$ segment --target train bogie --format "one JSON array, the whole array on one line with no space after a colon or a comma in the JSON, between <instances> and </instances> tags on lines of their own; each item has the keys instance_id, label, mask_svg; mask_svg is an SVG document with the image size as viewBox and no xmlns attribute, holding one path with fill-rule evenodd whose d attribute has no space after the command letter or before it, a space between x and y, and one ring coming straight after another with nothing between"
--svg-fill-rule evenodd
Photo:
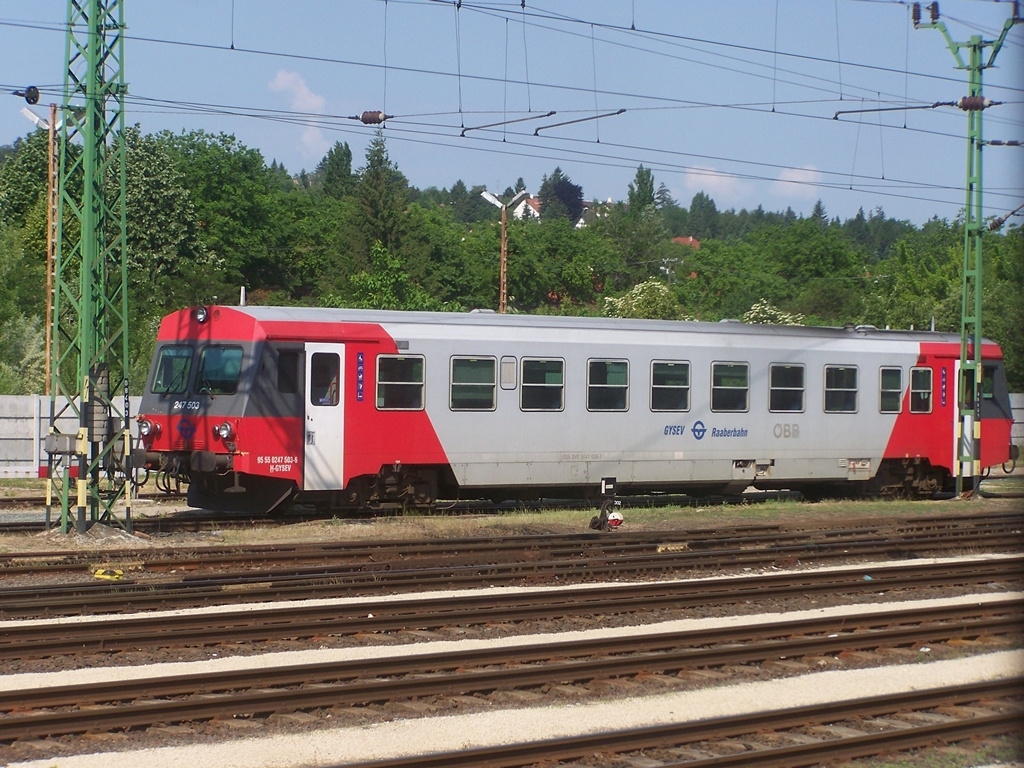
<instances>
[{"instance_id":1,"label":"train bogie","mask_svg":"<svg viewBox=\"0 0 1024 768\"><path fill-rule=\"evenodd\" d=\"M142 412L148 427L139 461L190 481L190 503L216 509L269 510L296 500L336 508L386 504L428 506L439 498L595 497L602 478L615 477L622 492L707 491L737 494L746 488L859 489L876 492L929 494L949 487L955 465L959 338L943 334L877 330L869 327L821 328L465 314L375 312L354 310L217 307L177 312L163 321ZM999 348L986 342L981 413L981 463L992 466L1008 459L1011 416Z\"/></svg>"}]
</instances>

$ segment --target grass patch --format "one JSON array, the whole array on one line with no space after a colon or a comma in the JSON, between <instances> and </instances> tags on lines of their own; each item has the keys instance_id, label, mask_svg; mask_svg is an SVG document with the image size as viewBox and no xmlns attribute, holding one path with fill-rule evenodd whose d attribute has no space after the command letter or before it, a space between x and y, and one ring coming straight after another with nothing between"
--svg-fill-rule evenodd
<instances>
[{"instance_id":1,"label":"grass patch","mask_svg":"<svg viewBox=\"0 0 1024 768\"><path fill-rule=\"evenodd\" d=\"M1017 763L1024 759L1024 737L1015 735L987 738L982 744L965 743L930 749L920 750L904 755L882 759L864 759L845 764L836 768L972 768L985 765L1005 765Z\"/></svg>"}]
</instances>

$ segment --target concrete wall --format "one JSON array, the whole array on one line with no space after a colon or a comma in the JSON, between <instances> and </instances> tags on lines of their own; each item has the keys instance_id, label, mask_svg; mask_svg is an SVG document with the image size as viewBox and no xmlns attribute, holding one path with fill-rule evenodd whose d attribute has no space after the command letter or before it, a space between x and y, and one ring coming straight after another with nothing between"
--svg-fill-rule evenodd
<instances>
[{"instance_id":1,"label":"concrete wall","mask_svg":"<svg viewBox=\"0 0 1024 768\"><path fill-rule=\"evenodd\" d=\"M1011 436L1011 442L1016 445L1020 446L1022 458L1024 455L1024 393L1010 394L1011 405L1013 412L1013 417L1014 421Z\"/></svg>"},{"instance_id":2,"label":"concrete wall","mask_svg":"<svg viewBox=\"0 0 1024 768\"><path fill-rule=\"evenodd\" d=\"M50 399L45 396L0 396L0 479L11 478L34 478L39 476L39 469L46 466L47 458L43 443L49 427ZM62 433L76 434L78 426L77 416L70 410L58 420L58 426ZM140 398L131 398L132 413L137 412ZM132 420L133 436L137 437L135 430L136 423Z\"/></svg>"}]
</instances>

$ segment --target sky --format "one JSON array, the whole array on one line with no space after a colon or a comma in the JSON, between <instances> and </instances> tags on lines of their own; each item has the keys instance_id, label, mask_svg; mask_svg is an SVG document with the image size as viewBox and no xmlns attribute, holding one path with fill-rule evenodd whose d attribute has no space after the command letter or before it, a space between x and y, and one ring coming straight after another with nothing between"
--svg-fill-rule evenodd
<instances>
[{"instance_id":1,"label":"sky","mask_svg":"<svg viewBox=\"0 0 1024 768\"><path fill-rule=\"evenodd\" d=\"M385 110L387 152L412 185L420 188L482 185L499 195L521 177L532 193L557 166L593 200L623 200L640 164L685 207L699 191L711 196L719 210L762 208L808 215L820 199L829 217L846 220L862 209L921 224L934 216L954 221L965 207L968 113L936 102L953 102L967 94L966 77L939 29L912 28L910 4L891 0L349 0L124 0L125 119L146 133L192 131L228 134L294 173L313 170L336 141L350 144L357 169L377 128L352 118L366 111ZM0 0L0 93L39 87L38 115L61 100L65 74L67 0ZM1024 22L1013 27L983 79L985 97L1002 103L983 112L983 139L1024 141ZM983 152L983 216L1003 216L1024 203L1024 147L986 146ZM941 0L939 14L954 43L997 40L1014 5L990 0ZM10 144L34 129L21 112L25 100L13 95L0 102L0 144Z\"/></svg>"}]
</instances>

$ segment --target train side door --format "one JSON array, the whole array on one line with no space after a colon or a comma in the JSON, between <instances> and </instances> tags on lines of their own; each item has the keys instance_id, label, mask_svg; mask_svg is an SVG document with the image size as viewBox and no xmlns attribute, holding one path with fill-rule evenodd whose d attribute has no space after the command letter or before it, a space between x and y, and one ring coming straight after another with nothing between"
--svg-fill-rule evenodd
<instances>
[{"instance_id":1,"label":"train side door","mask_svg":"<svg viewBox=\"0 0 1024 768\"><path fill-rule=\"evenodd\" d=\"M337 490L344 487L343 461L344 453L344 344L307 343L305 347L306 364L304 466L303 490Z\"/></svg>"}]
</instances>

